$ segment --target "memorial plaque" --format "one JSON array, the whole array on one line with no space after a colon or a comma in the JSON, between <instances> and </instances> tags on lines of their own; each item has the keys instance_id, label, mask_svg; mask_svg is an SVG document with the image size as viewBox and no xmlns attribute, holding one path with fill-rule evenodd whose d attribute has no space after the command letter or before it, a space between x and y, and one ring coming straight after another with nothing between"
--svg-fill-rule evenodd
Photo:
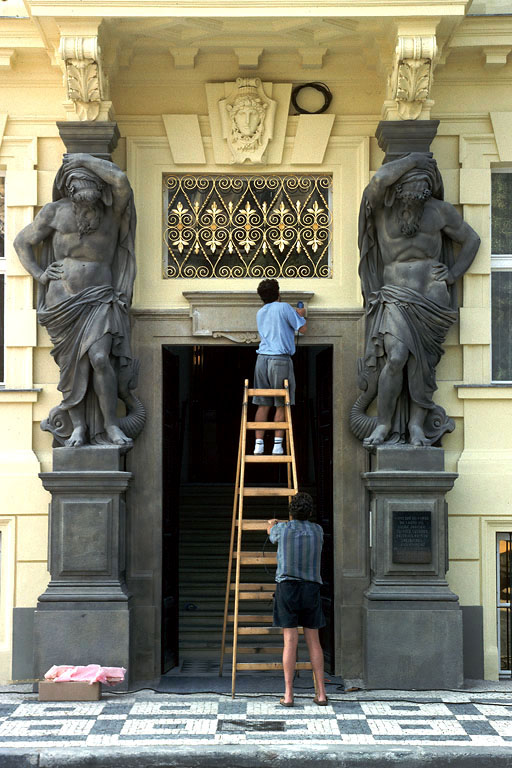
<instances>
[{"instance_id":1,"label":"memorial plaque","mask_svg":"<svg viewBox=\"0 0 512 768\"><path fill-rule=\"evenodd\" d=\"M430 511L416 511L394 510L392 522L392 559L394 563L408 563L423 564L432 562L432 523Z\"/></svg>"}]
</instances>

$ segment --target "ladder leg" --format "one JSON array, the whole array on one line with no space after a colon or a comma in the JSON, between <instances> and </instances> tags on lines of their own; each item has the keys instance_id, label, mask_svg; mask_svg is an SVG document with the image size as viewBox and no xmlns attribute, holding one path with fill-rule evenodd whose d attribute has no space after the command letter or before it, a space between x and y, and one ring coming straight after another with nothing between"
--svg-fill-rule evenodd
<instances>
[{"instance_id":1,"label":"ladder leg","mask_svg":"<svg viewBox=\"0 0 512 768\"><path fill-rule=\"evenodd\" d=\"M233 630L232 679L232 698L235 698L237 655L238 627L239 597L240 575L243 511L245 473L245 453L246 447L248 396L248 380L245 380L243 403L243 408L241 434L241 451L240 482L238 494L238 519L237 552L234 603Z\"/></svg>"},{"instance_id":2,"label":"ladder leg","mask_svg":"<svg viewBox=\"0 0 512 768\"><path fill-rule=\"evenodd\" d=\"M244 410L242 406L241 423L238 457L236 474L234 498L232 516L232 522L228 563L223 624L219 676L223 675L223 667L225 652L225 646L229 605L230 590L232 571L233 550L236 525L237 501L239 490L240 471L243 451L244 447L242 444L242 428L244 417Z\"/></svg>"}]
</instances>

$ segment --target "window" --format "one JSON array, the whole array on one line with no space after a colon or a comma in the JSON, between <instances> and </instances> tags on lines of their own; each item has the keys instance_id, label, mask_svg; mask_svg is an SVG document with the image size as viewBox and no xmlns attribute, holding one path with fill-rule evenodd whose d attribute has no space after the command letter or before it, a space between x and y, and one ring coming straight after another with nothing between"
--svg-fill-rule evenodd
<instances>
[{"instance_id":1,"label":"window","mask_svg":"<svg viewBox=\"0 0 512 768\"><path fill-rule=\"evenodd\" d=\"M332 195L332 176L325 174L285 175L275 174L255 175L173 174L164 177L164 278L331 278Z\"/></svg>"},{"instance_id":2,"label":"window","mask_svg":"<svg viewBox=\"0 0 512 768\"><path fill-rule=\"evenodd\" d=\"M500 170L492 172L491 179L491 314L492 338L492 381L497 382L512 382L512 346L511 342L512 320L512 169Z\"/></svg>"},{"instance_id":3,"label":"window","mask_svg":"<svg viewBox=\"0 0 512 768\"><path fill-rule=\"evenodd\" d=\"M498 651L500 662L500 676L508 677L512 676L512 641L511 610L511 577L512 555L512 533L497 533L497 619Z\"/></svg>"}]
</instances>

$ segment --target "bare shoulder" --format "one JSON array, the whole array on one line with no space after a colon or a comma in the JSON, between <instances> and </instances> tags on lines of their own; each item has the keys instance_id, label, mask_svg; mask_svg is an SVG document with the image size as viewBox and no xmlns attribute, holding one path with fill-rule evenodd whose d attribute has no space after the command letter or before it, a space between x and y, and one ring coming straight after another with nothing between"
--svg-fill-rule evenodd
<instances>
[{"instance_id":1,"label":"bare shoulder","mask_svg":"<svg viewBox=\"0 0 512 768\"><path fill-rule=\"evenodd\" d=\"M58 216L60 211L62 211L64 207L66 207L69 202L66 198L62 200L46 203L38 214L37 218L41 221L47 224L51 224Z\"/></svg>"},{"instance_id":2,"label":"bare shoulder","mask_svg":"<svg viewBox=\"0 0 512 768\"><path fill-rule=\"evenodd\" d=\"M456 225L462 223L462 217L453 204L446 201L434 198L430 198L428 202L429 207L433 210L435 210L444 225Z\"/></svg>"}]
</instances>

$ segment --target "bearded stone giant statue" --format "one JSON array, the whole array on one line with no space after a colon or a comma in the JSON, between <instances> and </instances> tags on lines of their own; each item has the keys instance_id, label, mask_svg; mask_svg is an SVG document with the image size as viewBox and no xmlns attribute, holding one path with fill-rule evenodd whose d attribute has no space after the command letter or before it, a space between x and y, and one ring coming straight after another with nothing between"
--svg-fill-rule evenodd
<instances>
[{"instance_id":1,"label":"bearded stone giant statue","mask_svg":"<svg viewBox=\"0 0 512 768\"><path fill-rule=\"evenodd\" d=\"M436 445L444 433L454 430L454 423L433 400L436 384L435 370L441 356L447 332L457 318L455 282L470 266L478 250L480 239L452 205L443 200L443 184L437 165L431 153L412 153L382 165L364 191L360 211L359 228L360 274L366 314L365 353L359 364L359 388L364 391L351 409L350 428L368 449L386 443L408 443L414 446ZM365 411L377 397L377 416L369 416ZM452 242L461 246L455 259Z\"/></svg>"},{"instance_id":2,"label":"bearded stone giant statue","mask_svg":"<svg viewBox=\"0 0 512 768\"><path fill-rule=\"evenodd\" d=\"M134 244L136 217L132 191L126 175L113 163L87 154L66 154L54 182L53 201L44 206L33 221L17 235L13 244L22 264L39 284L37 319L47 329L53 344L52 354L60 369L59 389L62 394L62 402L52 410L40 427L53 433L56 443L62 445L111 444L129 447L144 425L144 408L132 391L136 385L138 366L131 353L129 312L136 270ZM118 397L125 402L127 415L121 418L117 416ZM33 248L42 245L39 261Z\"/></svg>"}]
</instances>

